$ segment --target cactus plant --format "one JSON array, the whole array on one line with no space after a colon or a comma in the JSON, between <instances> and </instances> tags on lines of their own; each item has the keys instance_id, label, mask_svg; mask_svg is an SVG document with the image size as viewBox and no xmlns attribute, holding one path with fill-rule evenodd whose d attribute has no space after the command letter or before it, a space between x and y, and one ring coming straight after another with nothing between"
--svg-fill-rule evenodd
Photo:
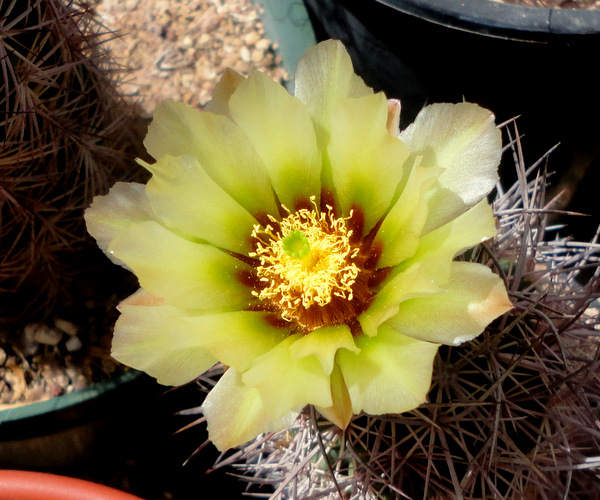
<instances>
[{"instance_id":1,"label":"cactus plant","mask_svg":"<svg viewBox=\"0 0 600 500\"><path fill-rule=\"evenodd\" d=\"M300 416L293 427L277 434L261 436L220 459L216 467L232 466L243 472L254 493L274 499L293 498L403 499L558 498L594 498L600 466L599 409L600 323L597 298L600 281L600 245L594 240L588 243L550 236L558 228L548 225L554 201L545 202L546 175L540 165L547 157L526 169L516 124L505 125L519 180L507 191L499 187L494 207L498 218L499 236L461 257L494 266L504 277L516 308L488 327L483 335L459 347L442 347L437 358L428 403L411 412L380 417L357 416L344 433L311 410ZM207 390L219 373L217 367L197 382Z\"/></svg>"},{"instance_id":2,"label":"cactus plant","mask_svg":"<svg viewBox=\"0 0 600 500\"><path fill-rule=\"evenodd\" d=\"M8 330L26 321L39 320L67 308L74 314L97 290L98 274L106 262L86 232L82 214L94 195L104 192L116 180L139 175L132 159L143 154L138 147L143 130L134 108L126 104L116 90L116 82L122 73L102 47L109 34L98 25L92 9L86 3L61 0L1 0L0 5L0 185L0 323Z\"/></svg>"}]
</instances>

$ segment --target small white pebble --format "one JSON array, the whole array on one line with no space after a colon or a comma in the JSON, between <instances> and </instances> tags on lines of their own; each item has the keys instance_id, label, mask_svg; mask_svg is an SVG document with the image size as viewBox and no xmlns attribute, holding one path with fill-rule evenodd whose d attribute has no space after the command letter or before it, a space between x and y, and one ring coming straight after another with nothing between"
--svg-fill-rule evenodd
<instances>
[{"instance_id":1,"label":"small white pebble","mask_svg":"<svg viewBox=\"0 0 600 500\"><path fill-rule=\"evenodd\" d=\"M67 375L71 381L71 385L73 390L78 390L85 387L89 385L88 379L86 377L80 370L76 368L71 366L72 367L67 367L65 371Z\"/></svg>"},{"instance_id":2,"label":"small white pebble","mask_svg":"<svg viewBox=\"0 0 600 500\"><path fill-rule=\"evenodd\" d=\"M63 336L62 332L56 329L50 328L45 325L41 325L38 329L35 334L34 340L41 344L54 346L58 344L61 340Z\"/></svg>"},{"instance_id":3,"label":"small white pebble","mask_svg":"<svg viewBox=\"0 0 600 500\"><path fill-rule=\"evenodd\" d=\"M56 328L67 334L71 336L78 334L78 329L76 325L70 321L59 318L55 320L54 324Z\"/></svg>"},{"instance_id":4,"label":"small white pebble","mask_svg":"<svg viewBox=\"0 0 600 500\"><path fill-rule=\"evenodd\" d=\"M22 347L22 354L25 356L31 356L35 355L38 351L39 347L39 343L36 339L37 331L45 325L36 323L32 323L25 326L23 338L24 345Z\"/></svg>"},{"instance_id":5,"label":"small white pebble","mask_svg":"<svg viewBox=\"0 0 600 500\"><path fill-rule=\"evenodd\" d=\"M193 47L194 43L194 39L190 36L186 34L181 40L179 44L181 48L189 48Z\"/></svg>"},{"instance_id":6,"label":"small white pebble","mask_svg":"<svg viewBox=\"0 0 600 500\"><path fill-rule=\"evenodd\" d=\"M61 389L65 389L70 385L71 381L70 379L65 373L59 372L54 376L54 380L57 386L61 388Z\"/></svg>"},{"instance_id":7,"label":"small white pebble","mask_svg":"<svg viewBox=\"0 0 600 500\"><path fill-rule=\"evenodd\" d=\"M248 33L243 37L243 39L244 43L249 46L251 46L255 44L259 39L260 38L260 34L256 31L252 31Z\"/></svg>"},{"instance_id":8,"label":"small white pebble","mask_svg":"<svg viewBox=\"0 0 600 500\"><path fill-rule=\"evenodd\" d=\"M242 46L240 50L240 56L243 62L250 62L251 60L251 53L249 49L245 46Z\"/></svg>"},{"instance_id":9,"label":"small white pebble","mask_svg":"<svg viewBox=\"0 0 600 500\"><path fill-rule=\"evenodd\" d=\"M78 336L74 335L69 337L65 344L67 351L72 352L79 351L82 347L82 342L79 338Z\"/></svg>"},{"instance_id":10,"label":"small white pebble","mask_svg":"<svg viewBox=\"0 0 600 500\"><path fill-rule=\"evenodd\" d=\"M252 62L257 63L258 63L264 59L264 55L263 51L256 49L254 51L253 49L251 56Z\"/></svg>"},{"instance_id":11,"label":"small white pebble","mask_svg":"<svg viewBox=\"0 0 600 500\"><path fill-rule=\"evenodd\" d=\"M30 323L25 326L24 331L24 337L26 341L30 342L34 340L37 331L40 327L40 325L36 323Z\"/></svg>"},{"instance_id":12,"label":"small white pebble","mask_svg":"<svg viewBox=\"0 0 600 500\"><path fill-rule=\"evenodd\" d=\"M272 43L271 41L265 38L264 38L255 43L255 48L264 52L269 49Z\"/></svg>"},{"instance_id":13,"label":"small white pebble","mask_svg":"<svg viewBox=\"0 0 600 500\"><path fill-rule=\"evenodd\" d=\"M211 41L211 37L210 35L206 33L202 33L200 36L200 37L197 44L198 46L202 46L206 45Z\"/></svg>"}]
</instances>

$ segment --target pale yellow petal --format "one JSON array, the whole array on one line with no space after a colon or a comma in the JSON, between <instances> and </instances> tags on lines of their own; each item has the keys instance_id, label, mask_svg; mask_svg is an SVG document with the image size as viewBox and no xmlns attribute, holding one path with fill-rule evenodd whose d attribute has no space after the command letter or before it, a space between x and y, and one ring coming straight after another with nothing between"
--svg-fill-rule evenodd
<instances>
[{"instance_id":1,"label":"pale yellow petal","mask_svg":"<svg viewBox=\"0 0 600 500\"><path fill-rule=\"evenodd\" d=\"M218 247L245 255L251 250L249 237L253 227L257 222L253 216L232 198L210 178L194 157L188 156L173 157L167 155L162 157L155 164L146 166L154 174L147 184L146 191L154 212L161 223L182 235L212 244Z\"/></svg>"},{"instance_id":2,"label":"pale yellow petal","mask_svg":"<svg viewBox=\"0 0 600 500\"><path fill-rule=\"evenodd\" d=\"M150 125L145 144L150 154L158 160L166 155L175 156L190 156L196 159L208 175L218 186L252 214L263 213L275 213L277 209L275 204L270 181L265 165L259 157L246 135L227 117L206 111L200 111L183 103L164 101L155 108L153 121ZM164 170L163 174L169 176L170 164L158 164L151 167L152 172Z\"/></svg>"},{"instance_id":3,"label":"pale yellow petal","mask_svg":"<svg viewBox=\"0 0 600 500\"><path fill-rule=\"evenodd\" d=\"M322 173L321 178L324 191L329 195L333 194L333 184L330 160L327 151L327 147L330 137L331 119L335 108L341 100L349 98L356 98L373 94L372 90L355 74L350 56L341 42L334 40L326 40L307 50L298 64L295 76L295 88L294 93L307 107L314 122L317 140L322 156Z\"/></svg>"},{"instance_id":4,"label":"pale yellow petal","mask_svg":"<svg viewBox=\"0 0 600 500\"><path fill-rule=\"evenodd\" d=\"M287 338L270 351L254 361L250 369L244 373L242 379L245 385L255 387L259 392L267 413L273 420L290 411L298 411L307 404L328 407L332 405L332 400L329 375L324 370L316 356L310 356L299 358L293 356L290 349L291 345L301 337L300 333Z\"/></svg>"},{"instance_id":5,"label":"pale yellow petal","mask_svg":"<svg viewBox=\"0 0 600 500\"><path fill-rule=\"evenodd\" d=\"M287 336L287 330L270 325L264 313L252 311L210 312L199 315L164 304L161 300L142 289L119 305L121 315L117 323L113 345L113 356L120 361L137 369L142 370L157 378L160 383L168 385L180 385L193 379L218 361L241 370L248 368L253 360L269 351Z\"/></svg>"},{"instance_id":6,"label":"pale yellow petal","mask_svg":"<svg viewBox=\"0 0 600 500\"><path fill-rule=\"evenodd\" d=\"M342 43L335 40L328 40L308 49L300 60L296 69L294 95L300 99L307 107L316 123L320 135L329 129L329 122L333 109L340 100L348 98L365 96L373 93L372 89L365 84L362 79L355 74L351 59Z\"/></svg>"},{"instance_id":7,"label":"pale yellow petal","mask_svg":"<svg viewBox=\"0 0 600 500\"><path fill-rule=\"evenodd\" d=\"M422 156L422 166L442 167L446 170L439 176L439 182L430 189L428 217L425 227L426 232L439 227L462 213L485 197L493 188L498 179L497 168L500 161L502 149L501 133L494 123L495 117L490 111L470 103L449 104L443 102L424 107L412 124L400 133L400 137L411 149L414 156Z\"/></svg>"},{"instance_id":8,"label":"pale yellow petal","mask_svg":"<svg viewBox=\"0 0 600 500\"><path fill-rule=\"evenodd\" d=\"M358 350L354 342L353 337L347 325L338 325L334 326L320 328L306 334L294 342L290 347L290 351L293 357L297 358L301 358L312 355L317 357L325 373L331 374L334 366L335 355L339 349L345 349L356 352Z\"/></svg>"},{"instance_id":9,"label":"pale yellow petal","mask_svg":"<svg viewBox=\"0 0 600 500\"><path fill-rule=\"evenodd\" d=\"M234 93L237 88L245 79L245 77L231 68L226 68L223 73L223 74L213 91L211 100L205 105L204 110L227 116L229 116L229 107L228 105L230 96Z\"/></svg>"},{"instance_id":10,"label":"pale yellow petal","mask_svg":"<svg viewBox=\"0 0 600 500\"><path fill-rule=\"evenodd\" d=\"M361 211L364 216L364 234L368 233L389 209L403 175L403 165L410 152L406 145L397 138L389 134L387 128L387 101L382 92L360 98L343 100L338 103L331 117L331 134L328 152L333 183L338 202L343 214L348 215L351 209L355 208Z\"/></svg>"},{"instance_id":11,"label":"pale yellow petal","mask_svg":"<svg viewBox=\"0 0 600 500\"><path fill-rule=\"evenodd\" d=\"M248 369L254 359L270 351L289 335L289 331L281 327L273 326L264 312L254 311L232 311L220 313L209 313L201 315L189 315L181 320L188 326L190 332L195 332L202 346L208 350L216 358L227 366L231 366L241 371Z\"/></svg>"},{"instance_id":12,"label":"pale yellow petal","mask_svg":"<svg viewBox=\"0 0 600 500\"><path fill-rule=\"evenodd\" d=\"M239 373L233 368L229 368L216 385L208 394L202 406L202 410L206 418L210 440L221 451L240 445L264 432L276 432L292 426L299 412L290 412L273 419L265 410L263 402L257 389L243 384Z\"/></svg>"},{"instance_id":13,"label":"pale yellow petal","mask_svg":"<svg viewBox=\"0 0 600 500\"><path fill-rule=\"evenodd\" d=\"M451 277L445 288L447 292L435 296L411 299L400 303L397 315L385 322L398 332L416 339L452 345L457 345L478 336L489 323L512 308L503 281L487 267L480 264L465 262L453 262L451 268Z\"/></svg>"},{"instance_id":14,"label":"pale yellow petal","mask_svg":"<svg viewBox=\"0 0 600 500\"><path fill-rule=\"evenodd\" d=\"M130 224L155 219L151 206L146 194L144 184L119 182L112 187L107 195L95 197L91 205L86 210L84 215L88 231L96 240L98 245L115 264L128 267L107 250L110 243L119 233L128 228Z\"/></svg>"},{"instance_id":15,"label":"pale yellow petal","mask_svg":"<svg viewBox=\"0 0 600 500\"><path fill-rule=\"evenodd\" d=\"M143 371L156 378L161 385L181 385L193 380L218 361L201 343L197 331L190 330L189 326L180 318L186 314L179 309L168 305L154 305L138 306L126 302L120 305L121 315L115 325L111 353L114 358L128 366Z\"/></svg>"},{"instance_id":16,"label":"pale yellow petal","mask_svg":"<svg viewBox=\"0 0 600 500\"><path fill-rule=\"evenodd\" d=\"M433 296L444 293L445 285L449 280L454 257L469 248L493 236L496 232L495 223L491 209L486 200L482 200L475 207L443 226L421 238L413 256L402 262L393 269L392 274L377 293L371 305L359 318L363 331L369 335L374 335L381 324L396 314L400 303L410 299Z\"/></svg>"},{"instance_id":17,"label":"pale yellow petal","mask_svg":"<svg viewBox=\"0 0 600 500\"><path fill-rule=\"evenodd\" d=\"M451 260L466 250L491 238L496 234L495 220L490 206L485 198L468 211L437 229L427 234L420 239L419 246L412 257L400 265L403 270L420 262L430 275L436 279L438 283L444 283L449 277Z\"/></svg>"},{"instance_id":18,"label":"pale yellow petal","mask_svg":"<svg viewBox=\"0 0 600 500\"><path fill-rule=\"evenodd\" d=\"M375 336L381 324L396 314L400 303L411 298L435 295L445 292L421 264L415 264L406 270L391 276L377 293L367 310L358 317L361 326L364 333L369 336Z\"/></svg>"},{"instance_id":19,"label":"pale yellow petal","mask_svg":"<svg viewBox=\"0 0 600 500\"><path fill-rule=\"evenodd\" d=\"M381 256L377 263L378 268L395 266L413 255L419 246L420 238L427 215L427 201L425 197L426 190L436 181L440 169L421 167L417 162L411 170L406 183L399 197L385 217L376 235L375 244L381 247Z\"/></svg>"},{"instance_id":20,"label":"pale yellow petal","mask_svg":"<svg viewBox=\"0 0 600 500\"><path fill-rule=\"evenodd\" d=\"M386 126L388 133L394 136L399 137L400 131L400 121L401 105L401 101L397 99L388 99L387 102L388 113Z\"/></svg>"},{"instance_id":21,"label":"pale yellow petal","mask_svg":"<svg viewBox=\"0 0 600 500\"><path fill-rule=\"evenodd\" d=\"M149 292L143 288L139 288L138 290L128 297L121 301L117 307L117 308L120 311L124 305L134 306L161 306L166 304L163 298L153 295Z\"/></svg>"},{"instance_id":22,"label":"pale yellow petal","mask_svg":"<svg viewBox=\"0 0 600 500\"><path fill-rule=\"evenodd\" d=\"M327 419L342 429L346 428L350 422L354 414L352 406L352 402L341 371L339 364L335 363L331 375L331 391L333 404L326 408L316 406L317 410Z\"/></svg>"},{"instance_id":23,"label":"pale yellow petal","mask_svg":"<svg viewBox=\"0 0 600 500\"><path fill-rule=\"evenodd\" d=\"M237 125L243 129L266 166L273 187L280 201L290 209L294 209L299 200L306 200L313 195L318 197L320 193L321 155L317 147L314 128L307 109L302 103L264 73L256 71L240 84L229 100L229 110Z\"/></svg>"},{"instance_id":24,"label":"pale yellow petal","mask_svg":"<svg viewBox=\"0 0 600 500\"><path fill-rule=\"evenodd\" d=\"M361 336L356 339L360 352L339 351L339 363L352 403L354 413L364 412L374 415L402 412L412 410L426 401L426 396L431 384L433 361L438 349L438 344L419 341L400 334L384 325L374 337Z\"/></svg>"},{"instance_id":25,"label":"pale yellow petal","mask_svg":"<svg viewBox=\"0 0 600 500\"><path fill-rule=\"evenodd\" d=\"M130 225L128 229L121 232L111 243L108 250L132 269L138 278L142 287L154 295L164 298L167 303L184 309L243 309L255 302L249 288L242 284L241 273L253 271L249 266L211 245L193 243L174 234L156 222L150 221Z\"/></svg>"},{"instance_id":26,"label":"pale yellow petal","mask_svg":"<svg viewBox=\"0 0 600 500\"><path fill-rule=\"evenodd\" d=\"M144 371L157 378L163 384L180 385L197 376L218 361L241 370L247 369L253 360L269 351L288 335L287 330L270 325L265 313L252 311L210 312L200 315L165 304L163 300L141 289L118 306L122 314L118 321L113 344L113 355L125 364ZM195 362L193 370L185 368L188 358ZM177 376L188 377L183 383ZM204 365L198 362L205 358Z\"/></svg>"}]
</instances>

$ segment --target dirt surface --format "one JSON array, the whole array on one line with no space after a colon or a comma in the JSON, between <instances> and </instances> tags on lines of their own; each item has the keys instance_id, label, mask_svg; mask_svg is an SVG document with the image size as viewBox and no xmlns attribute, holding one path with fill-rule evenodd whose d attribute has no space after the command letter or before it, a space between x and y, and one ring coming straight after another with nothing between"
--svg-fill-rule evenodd
<instances>
[{"instance_id":1,"label":"dirt surface","mask_svg":"<svg viewBox=\"0 0 600 500\"><path fill-rule=\"evenodd\" d=\"M274 44L265 36L258 9L250 0L96 0L96 10L105 27L122 35L106 45L119 64L132 69L122 87L124 93L140 103L145 111L150 114L157 103L164 99L182 101L194 106L203 105L209 100L215 85L225 68L230 67L245 75L252 69L267 71L275 80L282 81L286 78L285 71L279 66L280 58L276 56Z\"/></svg>"}]
</instances>

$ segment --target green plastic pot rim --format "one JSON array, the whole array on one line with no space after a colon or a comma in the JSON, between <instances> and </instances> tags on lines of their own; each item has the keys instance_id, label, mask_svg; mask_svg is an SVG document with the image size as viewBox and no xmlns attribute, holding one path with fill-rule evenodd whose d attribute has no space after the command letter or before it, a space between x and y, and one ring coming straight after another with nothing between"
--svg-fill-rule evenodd
<instances>
[{"instance_id":1,"label":"green plastic pot rim","mask_svg":"<svg viewBox=\"0 0 600 500\"><path fill-rule=\"evenodd\" d=\"M141 498L103 485L79 479L47 473L12 470L0 470L0 498L5 499L32 500L141 500Z\"/></svg>"},{"instance_id":2,"label":"green plastic pot rim","mask_svg":"<svg viewBox=\"0 0 600 500\"><path fill-rule=\"evenodd\" d=\"M118 375L85 388L47 400L0 410L0 425L8 423L41 416L45 414L56 412L78 405L96 398L141 377L142 373L135 370L128 370Z\"/></svg>"},{"instance_id":3,"label":"green plastic pot rim","mask_svg":"<svg viewBox=\"0 0 600 500\"><path fill-rule=\"evenodd\" d=\"M576 36L600 34L600 10L580 9L552 9L515 5L493 0L374 0L400 12L440 25L465 31L504 38L525 39L529 34L536 35Z\"/></svg>"},{"instance_id":4,"label":"green plastic pot rim","mask_svg":"<svg viewBox=\"0 0 600 500\"><path fill-rule=\"evenodd\" d=\"M290 77L289 89L298 61L308 48L316 44L316 36L303 0L251 0L260 7L260 16L266 34L270 40L277 44L276 53L282 57L282 65Z\"/></svg>"}]
</instances>

